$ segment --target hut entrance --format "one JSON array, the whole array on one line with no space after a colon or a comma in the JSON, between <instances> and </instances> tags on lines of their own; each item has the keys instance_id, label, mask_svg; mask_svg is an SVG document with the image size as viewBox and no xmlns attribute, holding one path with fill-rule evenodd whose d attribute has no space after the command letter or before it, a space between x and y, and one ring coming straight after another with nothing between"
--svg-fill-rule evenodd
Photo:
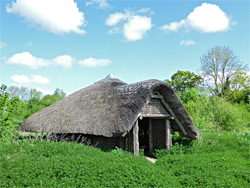
<instances>
[{"instance_id":1,"label":"hut entrance","mask_svg":"<svg viewBox=\"0 0 250 188\"><path fill-rule=\"evenodd\" d=\"M149 153L149 118L143 118L143 119L138 121L139 129L139 147L140 149L144 149L144 153L147 154Z\"/></svg>"},{"instance_id":2,"label":"hut entrance","mask_svg":"<svg viewBox=\"0 0 250 188\"><path fill-rule=\"evenodd\" d=\"M155 149L160 148L164 148L169 149L171 144L170 121L169 119L159 118L143 118L142 120L138 120L139 136L139 148L144 150L144 154L147 155L152 151Z\"/></svg>"},{"instance_id":3,"label":"hut entrance","mask_svg":"<svg viewBox=\"0 0 250 188\"><path fill-rule=\"evenodd\" d=\"M147 155L152 151L157 148L163 148L170 149L171 143L171 129L170 120L175 120L175 115L170 107L167 103L164 98L160 93L156 91L153 95L150 101L144 106L138 119L134 127L134 151L135 155L138 155L138 149L144 149L144 154Z\"/></svg>"}]
</instances>

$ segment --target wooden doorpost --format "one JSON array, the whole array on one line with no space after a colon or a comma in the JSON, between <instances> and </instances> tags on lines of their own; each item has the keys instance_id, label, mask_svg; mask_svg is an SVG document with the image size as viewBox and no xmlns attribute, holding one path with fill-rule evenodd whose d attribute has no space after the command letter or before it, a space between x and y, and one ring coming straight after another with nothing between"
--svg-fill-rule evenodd
<instances>
[{"instance_id":1,"label":"wooden doorpost","mask_svg":"<svg viewBox=\"0 0 250 188\"><path fill-rule=\"evenodd\" d=\"M166 126L166 149L169 150L170 150L170 148L172 144L171 128L170 124L170 120L168 119L165 120Z\"/></svg>"},{"instance_id":2,"label":"wooden doorpost","mask_svg":"<svg viewBox=\"0 0 250 188\"><path fill-rule=\"evenodd\" d=\"M138 134L139 132L138 121L137 119L133 127L133 139L134 151L134 155L139 156L139 138Z\"/></svg>"},{"instance_id":3,"label":"wooden doorpost","mask_svg":"<svg viewBox=\"0 0 250 188\"><path fill-rule=\"evenodd\" d=\"M148 120L149 122L148 121L149 125L148 131L149 141L149 152L153 150L153 140L152 135L153 137L152 132L152 124L151 119Z\"/></svg>"}]
</instances>

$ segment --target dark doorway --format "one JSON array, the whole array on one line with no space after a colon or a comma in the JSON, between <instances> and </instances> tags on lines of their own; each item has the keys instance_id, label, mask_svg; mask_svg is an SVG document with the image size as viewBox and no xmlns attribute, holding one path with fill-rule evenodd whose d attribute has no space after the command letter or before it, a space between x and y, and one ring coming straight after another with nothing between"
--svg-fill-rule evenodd
<instances>
[{"instance_id":1,"label":"dark doorway","mask_svg":"<svg viewBox=\"0 0 250 188\"><path fill-rule=\"evenodd\" d=\"M149 118L143 118L143 119L138 121L139 129L139 147L140 149L144 149L144 153L146 156L149 152Z\"/></svg>"}]
</instances>

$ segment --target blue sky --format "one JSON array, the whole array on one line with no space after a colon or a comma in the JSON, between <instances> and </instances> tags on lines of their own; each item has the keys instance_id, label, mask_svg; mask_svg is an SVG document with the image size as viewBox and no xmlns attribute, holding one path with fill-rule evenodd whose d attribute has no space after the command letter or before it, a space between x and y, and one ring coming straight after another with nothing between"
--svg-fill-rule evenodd
<instances>
[{"instance_id":1,"label":"blue sky","mask_svg":"<svg viewBox=\"0 0 250 188\"><path fill-rule=\"evenodd\" d=\"M102 79L111 73L116 77L128 83L136 82L148 79L156 79L163 80L168 79L179 70L191 71L196 73L200 72L200 58L207 50L216 45L229 46L244 63L249 65L250 40L249 21L250 4L248 0L234 1L230 0L210 1L189 0L183 1L157 0L159 1L147 0L128 1L124 0L115 1L103 0L24 0L0 0L0 82L8 86L15 85L36 88L45 94L52 93L57 87L71 93Z\"/></svg>"}]
</instances>

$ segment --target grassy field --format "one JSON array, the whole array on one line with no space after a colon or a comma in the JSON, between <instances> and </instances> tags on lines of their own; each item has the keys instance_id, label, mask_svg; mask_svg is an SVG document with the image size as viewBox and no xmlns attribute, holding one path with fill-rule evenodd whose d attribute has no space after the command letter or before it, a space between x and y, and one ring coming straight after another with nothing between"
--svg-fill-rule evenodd
<instances>
[{"instance_id":1,"label":"grassy field","mask_svg":"<svg viewBox=\"0 0 250 188\"><path fill-rule=\"evenodd\" d=\"M105 150L79 144L67 142L53 142L48 140L34 139L24 139L0 140L0 187L105 187L249 187L250 179L250 133L222 132L203 132L199 141L191 141L174 136L174 144L170 152L162 149L157 150L153 155L158 158L157 162L154 164L146 160L144 156L135 157L131 153L125 152L118 148L114 150Z\"/></svg>"}]
</instances>

